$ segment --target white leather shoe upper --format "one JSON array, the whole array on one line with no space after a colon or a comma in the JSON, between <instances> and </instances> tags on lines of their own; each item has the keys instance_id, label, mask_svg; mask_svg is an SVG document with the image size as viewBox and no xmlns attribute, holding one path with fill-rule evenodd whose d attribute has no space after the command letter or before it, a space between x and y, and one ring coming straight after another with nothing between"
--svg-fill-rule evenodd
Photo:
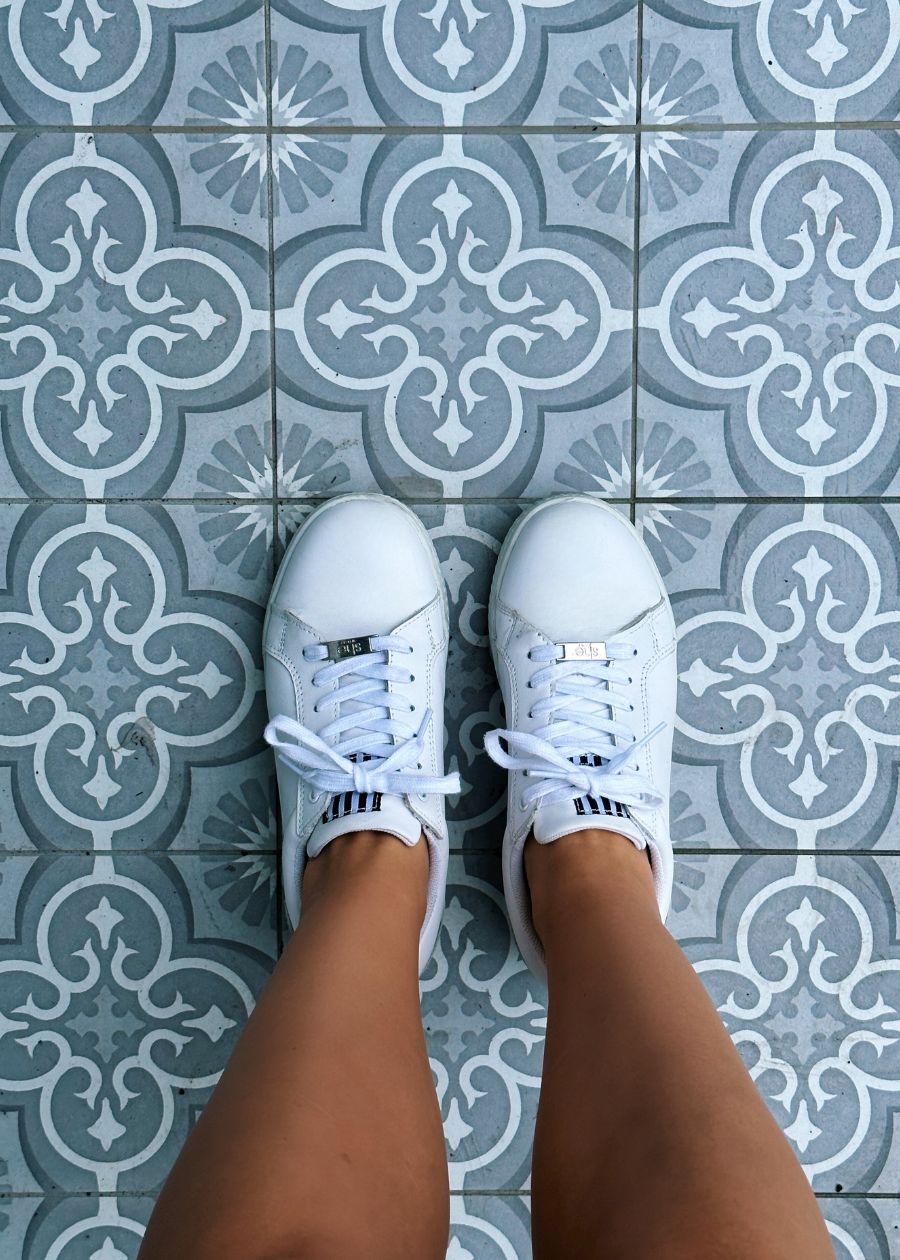
<instances>
[{"instance_id":1,"label":"white leather shoe upper","mask_svg":"<svg viewBox=\"0 0 900 1260\"><path fill-rule=\"evenodd\" d=\"M665 919L671 896L673 859L669 834L668 803L676 686L674 621L666 593L651 556L628 520L598 500L587 496L563 496L540 503L520 517L502 548L492 585L490 615L492 651L505 705L508 731L490 733L485 744L492 758L509 770L508 808L503 857L504 881L510 918L522 955L538 976L544 973L543 952L533 927L524 864L524 845L530 833L542 844L577 831L599 827L619 832L649 852L661 915Z\"/></svg>"},{"instance_id":2,"label":"white leather shoe upper","mask_svg":"<svg viewBox=\"0 0 900 1260\"><path fill-rule=\"evenodd\" d=\"M293 927L299 919L304 863L339 835L362 828L386 831L413 845L425 834L431 856L428 901L420 942L420 968L430 957L442 917L448 849L443 796L459 790L458 777L443 775L443 704L448 632L446 596L439 564L426 530L410 510L382 495L350 495L328 501L304 522L289 546L272 589L264 629L266 688L270 719L265 736L275 749L283 825L282 867L286 907Z\"/></svg>"}]
</instances>

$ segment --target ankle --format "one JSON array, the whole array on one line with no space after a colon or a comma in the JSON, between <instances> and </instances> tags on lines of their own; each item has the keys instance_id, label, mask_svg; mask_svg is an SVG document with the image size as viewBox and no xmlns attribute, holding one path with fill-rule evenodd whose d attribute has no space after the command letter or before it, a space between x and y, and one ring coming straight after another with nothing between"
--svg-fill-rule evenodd
<instances>
[{"instance_id":1,"label":"ankle","mask_svg":"<svg viewBox=\"0 0 900 1260\"><path fill-rule=\"evenodd\" d=\"M558 925L563 932L579 914L579 907L583 905L595 911L598 904L612 903L627 906L630 914L647 913L652 920L659 920L659 915L651 868L647 851L638 849L630 839L611 830L592 829L567 835L547 844L538 844L531 836L525 844L524 858L535 926L540 936Z\"/></svg>"},{"instance_id":2,"label":"ankle","mask_svg":"<svg viewBox=\"0 0 900 1260\"><path fill-rule=\"evenodd\" d=\"M428 844L423 837L411 847L389 833L374 831L360 831L341 836L329 843L319 855L308 862L303 877L303 911L305 916L317 905L338 898L364 897L373 907L388 908L393 915L413 915L419 921L424 918L429 874ZM379 896L378 886L383 886L384 896Z\"/></svg>"}]
</instances>

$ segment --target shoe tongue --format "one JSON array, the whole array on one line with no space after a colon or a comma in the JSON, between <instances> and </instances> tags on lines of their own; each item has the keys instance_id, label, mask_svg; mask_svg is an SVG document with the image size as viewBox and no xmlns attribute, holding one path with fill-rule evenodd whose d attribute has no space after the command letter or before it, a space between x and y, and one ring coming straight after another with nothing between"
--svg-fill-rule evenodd
<instances>
[{"instance_id":1,"label":"shoe tongue","mask_svg":"<svg viewBox=\"0 0 900 1260\"><path fill-rule=\"evenodd\" d=\"M386 832L397 837L410 847L418 841L422 833L422 825L405 803L402 797L374 792L348 792L334 795L327 804L312 833L307 849L309 857L316 857L334 838L362 830L373 830Z\"/></svg>"}]
</instances>

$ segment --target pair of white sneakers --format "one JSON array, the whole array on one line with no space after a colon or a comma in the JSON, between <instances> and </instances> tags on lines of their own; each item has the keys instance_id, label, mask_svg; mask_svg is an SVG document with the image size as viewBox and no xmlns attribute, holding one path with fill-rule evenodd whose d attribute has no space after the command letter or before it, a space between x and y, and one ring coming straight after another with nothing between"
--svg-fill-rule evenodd
<instances>
[{"instance_id":1,"label":"pair of white sneakers","mask_svg":"<svg viewBox=\"0 0 900 1260\"><path fill-rule=\"evenodd\" d=\"M275 751L283 822L283 883L290 922L297 927L305 865L338 836L365 829L385 832L412 846L424 836L430 855L429 890L419 949L420 970L428 963L440 926L449 861L444 797L460 791L458 774L445 775L443 709L448 637L447 599L439 561L425 529L408 507L381 495L349 495L329 501L306 520L288 547L271 593L264 633L266 688L271 719L264 735ZM504 883L511 923L523 957L537 975L544 975L543 951L532 924L523 848L530 834L542 845L587 828L614 830L648 851L662 918L669 908L673 866L668 816L671 744L675 707L675 627L668 599L652 558L628 520L588 496L560 496L525 511L502 546L493 580L489 612L491 644L509 728L486 736L488 754L509 772L507 823L503 844Z\"/></svg>"}]
</instances>

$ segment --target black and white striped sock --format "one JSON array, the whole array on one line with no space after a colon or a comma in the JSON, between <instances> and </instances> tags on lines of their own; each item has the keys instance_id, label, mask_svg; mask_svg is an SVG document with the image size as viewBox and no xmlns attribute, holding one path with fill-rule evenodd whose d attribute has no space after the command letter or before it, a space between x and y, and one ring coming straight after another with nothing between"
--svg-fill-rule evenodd
<instances>
[{"instance_id":1,"label":"black and white striped sock","mask_svg":"<svg viewBox=\"0 0 900 1260\"><path fill-rule=\"evenodd\" d=\"M612 801L602 796L583 795L574 799L573 803L577 815L582 817L590 815L626 819L631 818L627 807L617 802ZM597 754L584 754L579 757L571 758L573 764L585 766L598 767L604 765L604 759Z\"/></svg>"}]
</instances>

